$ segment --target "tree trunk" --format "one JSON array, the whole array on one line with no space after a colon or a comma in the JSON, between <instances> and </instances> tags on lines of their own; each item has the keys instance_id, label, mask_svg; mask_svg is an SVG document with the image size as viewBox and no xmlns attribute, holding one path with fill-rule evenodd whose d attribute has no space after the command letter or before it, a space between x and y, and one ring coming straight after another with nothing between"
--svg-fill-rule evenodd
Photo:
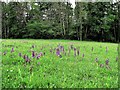
<instances>
[{"instance_id":1,"label":"tree trunk","mask_svg":"<svg viewBox=\"0 0 120 90\"><path fill-rule=\"evenodd\" d=\"M64 22L63 20L63 32L65 34L63 34L65 38L66 32Z\"/></svg>"},{"instance_id":2,"label":"tree trunk","mask_svg":"<svg viewBox=\"0 0 120 90\"><path fill-rule=\"evenodd\" d=\"M116 43L116 25L115 23L114 30L115 41Z\"/></svg>"},{"instance_id":3,"label":"tree trunk","mask_svg":"<svg viewBox=\"0 0 120 90\"><path fill-rule=\"evenodd\" d=\"M118 33L118 42L120 42L120 2L118 2L118 19L119 17L118 26L118 30L119 28Z\"/></svg>"},{"instance_id":4,"label":"tree trunk","mask_svg":"<svg viewBox=\"0 0 120 90\"><path fill-rule=\"evenodd\" d=\"M101 38L102 36L102 40L104 43L103 33L104 35L103 29L102 31L102 35Z\"/></svg>"},{"instance_id":5,"label":"tree trunk","mask_svg":"<svg viewBox=\"0 0 120 90\"><path fill-rule=\"evenodd\" d=\"M82 41L82 22L80 25L80 41Z\"/></svg>"},{"instance_id":6,"label":"tree trunk","mask_svg":"<svg viewBox=\"0 0 120 90\"><path fill-rule=\"evenodd\" d=\"M86 25L85 37L86 40L87 38L87 27Z\"/></svg>"},{"instance_id":7,"label":"tree trunk","mask_svg":"<svg viewBox=\"0 0 120 90\"><path fill-rule=\"evenodd\" d=\"M80 39L80 26L78 26L78 30L76 31L78 31L77 33L78 37L77 35L79 41Z\"/></svg>"}]
</instances>

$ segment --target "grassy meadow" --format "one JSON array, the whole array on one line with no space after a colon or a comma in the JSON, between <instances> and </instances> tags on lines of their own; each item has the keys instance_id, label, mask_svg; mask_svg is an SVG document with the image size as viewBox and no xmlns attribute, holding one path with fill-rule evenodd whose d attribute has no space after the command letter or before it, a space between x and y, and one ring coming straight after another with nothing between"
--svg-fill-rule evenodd
<instances>
[{"instance_id":1,"label":"grassy meadow","mask_svg":"<svg viewBox=\"0 0 120 90\"><path fill-rule=\"evenodd\" d=\"M118 88L118 44L111 43L91 42L84 41L66 40L48 40L20 39L4 39L0 42L2 46L2 52L0 53L2 56L2 88Z\"/></svg>"}]
</instances>

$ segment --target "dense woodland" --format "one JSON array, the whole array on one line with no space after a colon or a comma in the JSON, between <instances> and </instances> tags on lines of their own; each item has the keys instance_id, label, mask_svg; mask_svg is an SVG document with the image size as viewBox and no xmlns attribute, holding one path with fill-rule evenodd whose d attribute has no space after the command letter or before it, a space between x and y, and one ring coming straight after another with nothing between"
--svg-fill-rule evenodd
<instances>
[{"instance_id":1,"label":"dense woodland","mask_svg":"<svg viewBox=\"0 0 120 90\"><path fill-rule=\"evenodd\" d=\"M75 2L75 8L72 8L71 2L70 4L68 0L68 2L10 2L8 3L2 2L2 38L17 38L15 39L21 38L25 38L44 39L62 39L81 40L85 40L100 41L115 42L119 42L119 27L120 23L119 19L120 11L120 3L118 2L113 3L107 2L93 2L95 3L89 2Z\"/></svg>"}]
</instances>

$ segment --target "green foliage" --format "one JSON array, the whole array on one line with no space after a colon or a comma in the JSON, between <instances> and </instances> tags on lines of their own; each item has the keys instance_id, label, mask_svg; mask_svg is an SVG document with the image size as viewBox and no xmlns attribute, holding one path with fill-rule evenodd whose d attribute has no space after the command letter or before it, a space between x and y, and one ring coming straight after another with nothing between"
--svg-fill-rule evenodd
<instances>
[{"instance_id":1,"label":"green foliage","mask_svg":"<svg viewBox=\"0 0 120 90\"><path fill-rule=\"evenodd\" d=\"M114 3L106 2L96 2L92 3L88 2L89 3L81 2L75 2L75 8L72 8L71 3L67 2L10 2L7 4L3 2L2 5L3 9L2 16L2 32L3 38L32 38L41 39L39 38L45 39L47 38L52 39L50 38L69 39L87 40L89 39L99 41L110 41L115 42L119 41L118 29L118 19L118 2ZM105 38L107 32L108 33L109 33L111 37L109 38Z\"/></svg>"}]
</instances>

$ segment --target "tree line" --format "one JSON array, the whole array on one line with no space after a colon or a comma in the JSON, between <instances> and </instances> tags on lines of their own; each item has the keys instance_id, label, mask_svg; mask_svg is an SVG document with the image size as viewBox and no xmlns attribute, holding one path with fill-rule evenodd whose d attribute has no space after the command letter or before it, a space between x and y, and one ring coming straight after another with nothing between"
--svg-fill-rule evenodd
<instances>
[{"instance_id":1,"label":"tree line","mask_svg":"<svg viewBox=\"0 0 120 90\"><path fill-rule=\"evenodd\" d=\"M119 27L120 23L119 18L119 2L112 3L110 2L93 2L95 3L89 2L75 2L75 8L73 8L71 3L69 2L10 2L8 3L2 2L2 38L24 38L43 39L65 39L84 40L100 41L115 42L119 42Z\"/></svg>"}]
</instances>

